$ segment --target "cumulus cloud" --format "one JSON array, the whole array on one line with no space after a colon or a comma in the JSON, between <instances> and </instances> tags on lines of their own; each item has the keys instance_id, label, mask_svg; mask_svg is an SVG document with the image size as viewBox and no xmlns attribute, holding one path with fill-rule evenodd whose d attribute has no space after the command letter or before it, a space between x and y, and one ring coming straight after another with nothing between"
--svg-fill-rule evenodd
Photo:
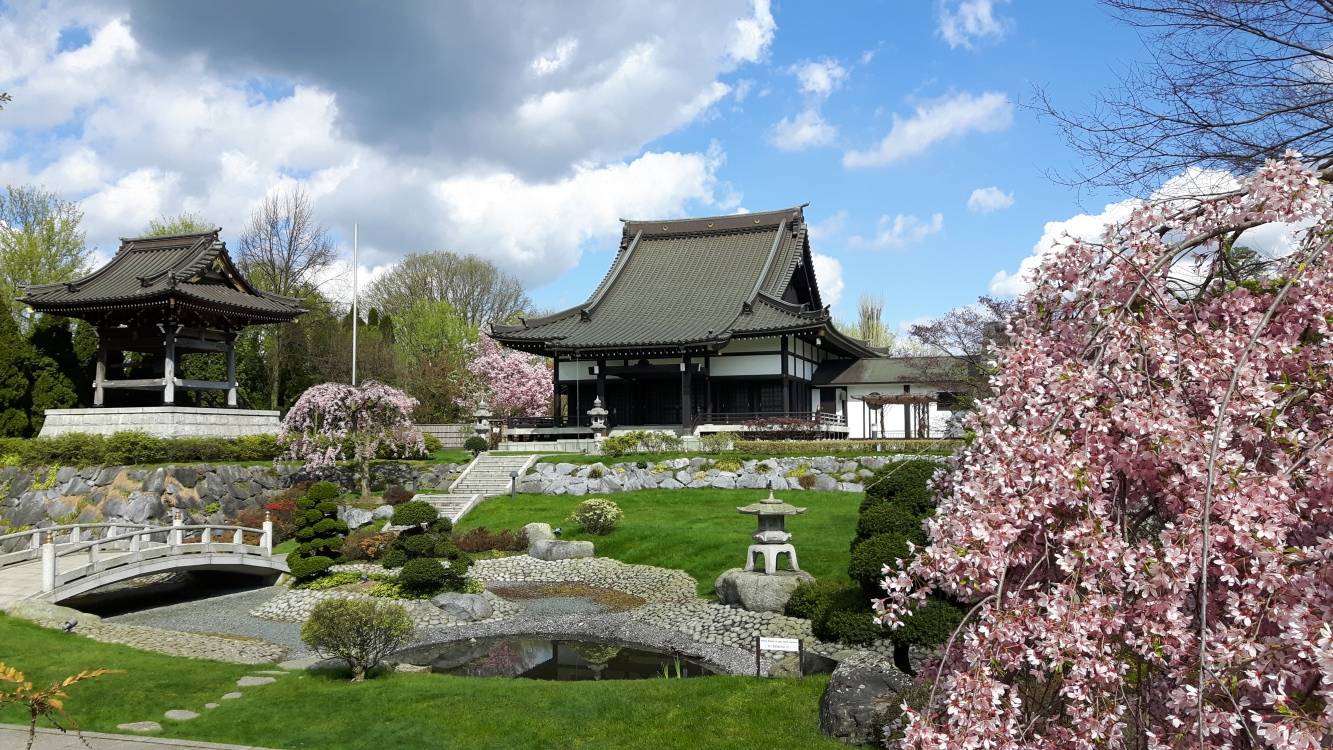
<instances>
[{"instance_id":1,"label":"cumulus cloud","mask_svg":"<svg viewBox=\"0 0 1333 750\"><path fill-rule=\"evenodd\" d=\"M585 8L543 16L528 8L509 16L486 9L457 20L427 2L406 22L397 6L385 12L400 22L391 35L377 12L313 13L301 3L253 4L215 14L209 6L129 6L61 6L42 12L12 5L0 14L0 88L15 95L3 118L20 129L23 147L0 154L0 183L39 183L83 204L89 241L104 256L159 215L190 211L221 227L232 245L252 208L268 194L300 184L310 192L320 219L349 241L354 220L361 226L361 263L371 275L409 251L448 249L496 260L531 285L541 285L577 264L581 247L617 241L621 217L677 217L706 207L730 210L742 197L715 176L725 157L719 147L696 153L643 151L646 140L700 116L730 90L718 75L764 55L775 29L766 2L736 3L727 14L714 7L676 11L645 3L650 15L698 12L716 21L707 34L658 36L641 43L581 22ZM89 42L72 50L57 46L62 28L86 28ZM434 48L453 38L473 57L444 70L456 52ZM272 20L290 15L303 34L282 33ZM394 137L403 127L422 131L423 143ZM704 20L673 17L672 26L709 26ZM195 29L178 40L170 32L188 27ZM605 137L608 149L588 145Z\"/></svg>"},{"instance_id":2,"label":"cumulus cloud","mask_svg":"<svg viewBox=\"0 0 1333 750\"><path fill-rule=\"evenodd\" d=\"M832 306L840 302L845 285L843 278L843 270L840 261L834 257L818 253L812 253L812 262L822 299L825 305Z\"/></svg>"},{"instance_id":3,"label":"cumulus cloud","mask_svg":"<svg viewBox=\"0 0 1333 750\"><path fill-rule=\"evenodd\" d=\"M884 166L924 152L941 141L962 136L972 132L987 133L1005 130L1013 123L1013 105L1004 94L995 91L977 95L963 92L918 106L910 117L905 118L895 114L890 131L877 146L866 150L850 150L843 155L843 166L851 168Z\"/></svg>"},{"instance_id":4,"label":"cumulus cloud","mask_svg":"<svg viewBox=\"0 0 1333 750\"><path fill-rule=\"evenodd\" d=\"M848 210L840 209L823 220L807 223L809 235L812 241L827 241L839 236L842 232L848 217Z\"/></svg>"},{"instance_id":5,"label":"cumulus cloud","mask_svg":"<svg viewBox=\"0 0 1333 750\"><path fill-rule=\"evenodd\" d=\"M1018 296L1027 291L1042 262L1059 248L1074 241L1093 242L1101 240L1108 227L1126 221L1133 210L1146 202L1140 199L1129 199L1105 205L1101 212L1093 214L1081 213L1067 219L1047 222L1041 237L1033 247L1030 255L1024 258L1015 272L1000 270L992 277L989 287L993 295ZM1166 201L1183 204L1211 195L1236 189L1240 183L1229 172L1191 167L1167 181L1148 200L1154 202ZM1268 257L1282 257L1294 249L1297 232L1303 227L1287 224L1266 224L1244 232L1237 240L1238 245L1246 246ZM1190 272L1182 266L1179 270L1185 276Z\"/></svg>"},{"instance_id":6,"label":"cumulus cloud","mask_svg":"<svg viewBox=\"0 0 1333 750\"><path fill-rule=\"evenodd\" d=\"M970 211L980 213L988 213L1010 207L1014 202L1013 192L1006 193L996 186L973 189L966 205Z\"/></svg>"},{"instance_id":7,"label":"cumulus cloud","mask_svg":"<svg viewBox=\"0 0 1333 750\"><path fill-rule=\"evenodd\" d=\"M813 147L828 145L835 141L837 134L836 128L825 121L819 111L812 109L805 109L793 118L785 117L771 127L768 133L768 141L777 148L784 151L798 151Z\"/></svg>"},{"instance_id":8,"label":"cumulus cloud","mask_svg":"<svg viewBox=\"0 0 1333 750\"><path fill-rule=\"evenodd\" d=\"M858 235L849 238L849 244L853 246L893 249L906 247L920 242L931 235L938 233L943 229L943 215L935 212L927 221L910 214L897 214L891 217L887 215L880 216L874 236L868 239Z\"/></svg>"},{"instance_id":9,"label":"cumulus cloud","mask_svg":"<svg viewBox=\"0 0 1333 750\"><path fill-rule=\"evenodd\" d=\"M828 58L818 60L806 60L790 67L789 72L797 78L801 92L813 96L825 98L844 84L850 72L835 60Z\"/></svg>"},{"instance_id":10,"label":"cumulus cloud","mask_svg":"<svg viewBox=\"0 0 1333 750\"><path fill-rule=\"evenodd\" d=\"M995 12L997 4L1003 4L1004 0L950 0L939 0L937 7L938 32L951 48L973 48L976 42L986 39L998 39L1006 33L1010 25L1008 21L997 16Z\"/></svg>"}]
</instances>

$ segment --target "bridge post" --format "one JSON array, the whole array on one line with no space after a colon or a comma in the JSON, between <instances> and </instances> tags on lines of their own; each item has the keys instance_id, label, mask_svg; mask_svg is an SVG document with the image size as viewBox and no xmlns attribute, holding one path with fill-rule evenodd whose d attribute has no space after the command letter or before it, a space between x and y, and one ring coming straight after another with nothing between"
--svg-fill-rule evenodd
<instances>
[{"instance_id":1,"label":"bridge post","mask_svg":"<svg viewBox=\"0 0 1333 750\"><path fill-rule=\"evenodd\" d=\"M42 544L42 531L39 529L32 532L30 544L30 548L36 550L41 548Z\"/></svg>"},{"instance_id":2,"label":"bridge post","mask_svg":"<svg viewBox=\"0 0 1333 750\"><path fill-rule=\"evenodd\" d=\"M172 546L178 546L182 544L183 540L183 535L182 530L178 528L183 525L183 518L180 509L174 509L172 512L172 525L173 529L168 533L168 544Z\"/></svg>"},{"instance_id":3,"label":"bridge post","mask_svg":"<svg viewBox=\"0 0 1333 750\"><path fill-rule=\"evenodd\" d=\"M82 542L81 528L77 525L70 530L69 541L72 544Z\"/></svg>"},{"instance_id":4,"label":"bridge post","mask_svg":"<svg viewBox=\"0 0 1333 750\"><path fill-rule=\"evenodd\" d=\"M142 530L138 529L134 535L130 538L129 550L132 552L138 552L141 548Z\"/></svg>"},{"instance_id":5,"label":"bridge post","mask_svg":"<svg viewBox=\"0 0 1333 750\"><path fill-rule=\"evenodd\" d=\"M54 590L56 575L56 548L54 542L54 534L47 533L45 544L41 545L42 568L42 593L48 593Z\"/></svg>"},{"instance_id":6,"label":"bridge post","mask_svg":"<svg viewBox=\"0 0 1333 750\"><path fill-rule=\"evenodd\" d=\"M232 544L239 546L244 544L244 540L243 531L239 528L234 531L233 535Z\"/></svg>"},{"instance_id":7,"label":"bridge post","mask_svg":"<svg viewBox=\"0 0 1333 750\"><path fill-rule=\"evenodd\" d=\"M274 528L270 513L267 509L265 512L265 519L263 523L263 532L261 541L261 545L265 548L265 553L271 557L273 550L273 534Z\"/></svg>"},{"instance_id":8,"label":"bridge post","mask_svg":"<svg viewBox=\"0 0 1333 750\"><path fill-rule=\"evenodd\" d=\"M118 535L118 526L114 524L110 524L108 528L105 536L109 538L114 537ZM119 547L121 543L117 541L114 546Z\"/></svg>"}]
</instances>

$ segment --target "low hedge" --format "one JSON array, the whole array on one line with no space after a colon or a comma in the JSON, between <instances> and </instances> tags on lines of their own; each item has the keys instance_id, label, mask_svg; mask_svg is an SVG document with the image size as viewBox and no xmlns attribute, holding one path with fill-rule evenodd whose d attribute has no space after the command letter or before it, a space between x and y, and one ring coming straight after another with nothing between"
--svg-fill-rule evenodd
<instances>
[{"instance_id":1,"label":"low hedge","mask_svg":"<svg viewBox=\"0 0 1333 750\"><path fill-rule=\"evenodd\" d=\"M42 465L72 465L77 466L236 461L271 461L283 454L274 435L258 435L236 438L192 437L166 438L156 437L140 432L120 432L109 436L75 433L49 438L0 438L0 464L29 466Z\"/></svg>"},{"instance_id":2,"label":"low hedge","mask_svg":"<svg viewBox=\"0 0 1333 750\"><path fill-rule=\"evenodd\" d=\"M853 547L848 567L849 577L858 584L867 598L885 596L880 583L884 577L883 565L894 565L895 560L903 560L905 564L911 561L912 555L909 549L906 537L893 534L878 534L862 541Z\"/></svg>"},{"instance_id":3,"label":"low hedge","mask_svg":"<svg viewBox=\"0 0 1333 750\"><path fill-rule=\"evenodd\" d=\"M931 440L927 439L896 439L892 440L735 440L731 446L736 452L774 456L820 456L836 454L872 455L876 453L898 454L902 453L923 454L948 454L962 446L964 441L952 439Z\"/></svg>"},{"instance_id":4,"label":"low hedge","mask_svg":"<svg viewBox=\"0 0 1333 750\"><path fill-rule=\"evenodd\" d=\"M934 474L942 468L941 464L927 460L909 460L885 465L865 481L865 492L861 507L861 512L876 504L890 502L907 507L915 513L923 515L934 507L935 499L928 486Z\"/></svg>"},{"instance_id":5,"label":"low hedge","mask_svg":"<svg viewBox=\"0 0 1333 750\"><path fill-rule=\"evenodd\" d=\"M914 512L912 508L894 503L881 503L870 507L861 513L857 526L857 533L852 543L853 548L863 540L882 534L890 534L903 537L923 547L927 540L922 524L922 517Z\"/></svg>"}]
</instances>

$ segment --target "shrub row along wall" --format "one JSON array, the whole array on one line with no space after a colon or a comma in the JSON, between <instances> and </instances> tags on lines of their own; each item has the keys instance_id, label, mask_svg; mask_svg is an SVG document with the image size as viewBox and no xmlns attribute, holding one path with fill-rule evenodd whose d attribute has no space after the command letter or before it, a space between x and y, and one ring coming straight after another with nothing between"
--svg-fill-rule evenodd
<instances>
[{"instance_id":1,"label":"shrub row along wall","mask_svg":"<svg viewBox=\"0 0 1333 750\"><path fill-rule=\"evenodd\" d=\"M187 523L220 523L249 508L261 508L272 495L298 481L309 479L328 479L350 492L356 485L351 467L340 466L311 472L296 464L249 466L197 464L151 468L133 466L0 468L0 533L53 524L122 521L134 523L168 523L172 509L183 510ZM384 462L372 464L372 486L399 484L413 489L447 487L450 478L463 468L457 464L415 464Z\"/></svg>"},{"instance_id":2,"label":"shrub row along wall","mask_svg":"<svg viewBox=\"0 0 1333 750\"><path fill-rule=\"evenodd\" d=\"M538 463L519 482L518 491L526 494L569 495L601 494L648 489L712 488L729 489L816 490L862 492L864 479L888 463L911 459L942 461L939 457L897 454L885 456L868 456L851 459L828 457L786 457L742 461L702 457L603 464L577 465L566 463Z\"/></svg>"}]
</instances>

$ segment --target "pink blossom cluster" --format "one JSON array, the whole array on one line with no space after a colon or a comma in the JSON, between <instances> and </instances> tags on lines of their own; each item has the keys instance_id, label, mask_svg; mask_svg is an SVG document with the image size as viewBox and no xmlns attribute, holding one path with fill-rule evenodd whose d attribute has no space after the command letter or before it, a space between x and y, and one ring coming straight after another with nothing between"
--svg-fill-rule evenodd
<instances>
[{"instance_id":1,"label":"pink blossom cluster","mask_svg":"<svg viewBox=\"0 0 1333 750\"><path fill-rule=\"evenodd\" d=\"M1097 243L1071 242L1045 261L1009 326L1010 345L999 353L993 392L970 422L977 436L938 478L939 513L928 522L930 544L904 568L885 566L887 597L875 606L890 626L933 591L973 605L958 635L923 676L934 683L929 703L909 708L904 747L919 749L1237 748L1264 747L1304 750L1333 747L1333 319L1333 188L1291 156L1260 168L1236 192L1199 201L1144 205ZM1299 243L1270 276L1184 292L1179 282L1182 263L1211 262L1246 229L1269 223L1291 224ZM1207 532L1206 589L1201 592Z\"/></svg>"},{"instance_id":2,"label":"pink blossom cluster","mask_svg":"<svg viewBox=\"0 0 1333 750\"><path fill-rule=\"evenodd\" d=\"M419 455L425 451L423 435L413 425L411 414L419 402L404 392L371 379L358 386L339 383L324 383L307 389L284 417L278 439L287 448L289 455L312 466L327 465L339 460L369 461L384 450L398 456Z\"/></svg>"},{"instance_id":3,"label":"pink blossom cluster","mask_svg":"<svg viewBox=\"0 0 1333 750\"><path fill-rule=\"evenodd\" d=\"M525 416L541 416L549 414L553 393L551 371L541 358L505 348L486 335L482 335L477 342L469 345L470 359L465 366L476 382L476 386L462 405L475 409L483 399L496 417Z\"/></svg>"}]
</instances>

